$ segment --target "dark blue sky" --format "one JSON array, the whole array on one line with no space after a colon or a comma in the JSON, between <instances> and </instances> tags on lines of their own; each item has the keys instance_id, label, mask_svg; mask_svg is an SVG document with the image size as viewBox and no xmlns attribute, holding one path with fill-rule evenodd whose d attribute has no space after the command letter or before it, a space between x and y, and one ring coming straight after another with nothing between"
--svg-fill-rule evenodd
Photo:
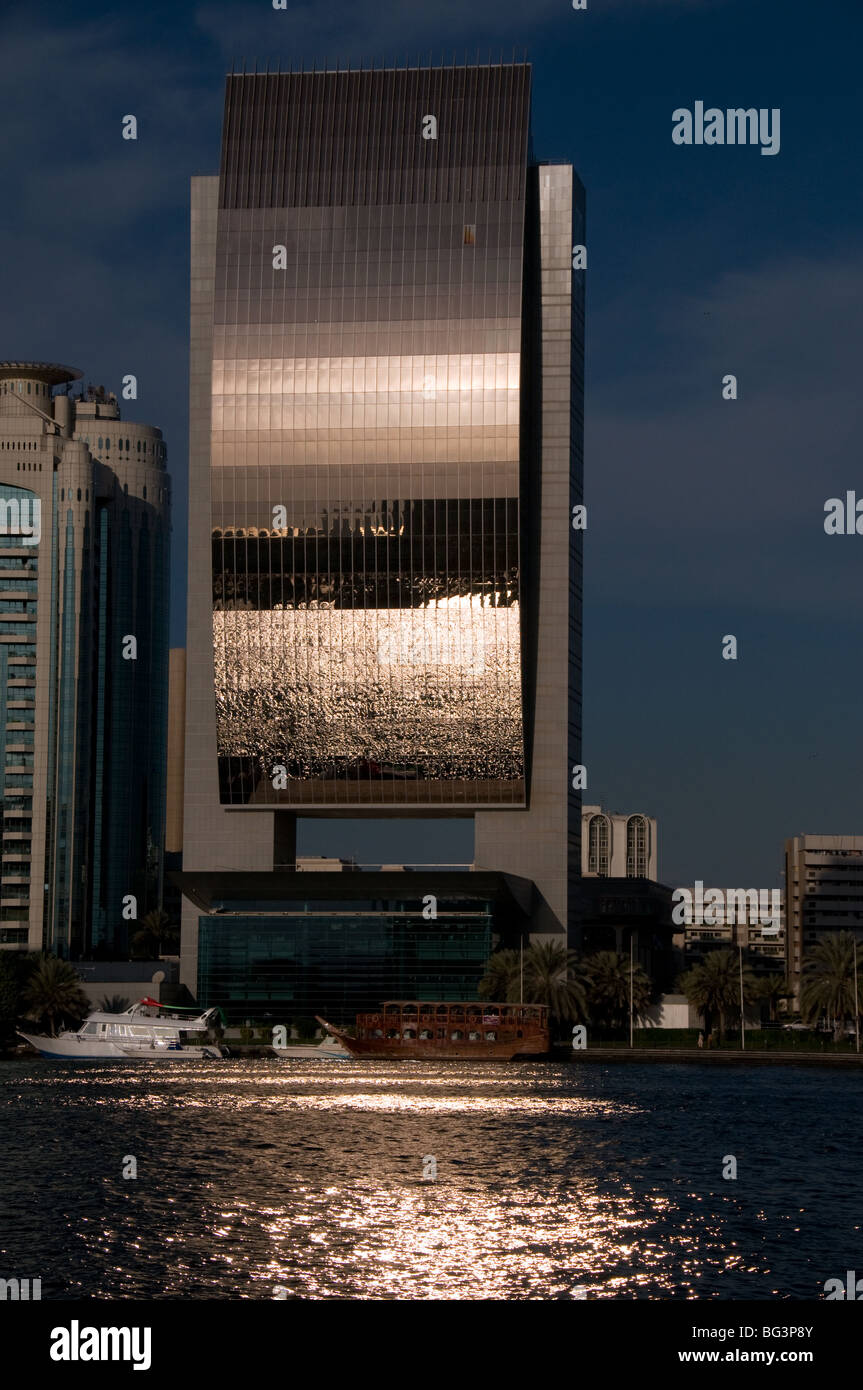
<instances>
[{"instance_id":1,"label":"dark blue sky","mask_svg":"<svg viewBox=\"0 0 863 1390\"><path fill-rule=\"evenodd\" d=\"M139 376L139 401L126 411L165 430L175 496L172 643L182 645L185 621L189 177L217 172L224 73L231 62L422 61L527 52L534 65L534 146L538 158L571 159L587 188L589 254L586 428L585 747L589 800L658 816L664 881L767 887L779 882L784 837L801 831L863 833L861 537L826 537L823 502L863 486L859 454L859 366L863 305L857 91L863 19L858 0L823 7L799 0L591 0L583 13L564 0L419 3L375 0L273 9L269 1L113 7L95 2L75 14L66 6L5 5L0 80L5 197L0 237L3 356L64 360L118 392L123 373ZM385 854L367 829L352 822L304 829L306 852L356 852L363 859L470 859L470 836L463 824L389 825ZM781 152L768 158L755 147L680 147L671 142L672 110L705 106L781 108ZM722 375L738 375L739 400L721 400ZM738 662L720 659L725 633L739 637ZM138 116L138 143L121 140L121 118Z\"/></svg>"}]
</instances>

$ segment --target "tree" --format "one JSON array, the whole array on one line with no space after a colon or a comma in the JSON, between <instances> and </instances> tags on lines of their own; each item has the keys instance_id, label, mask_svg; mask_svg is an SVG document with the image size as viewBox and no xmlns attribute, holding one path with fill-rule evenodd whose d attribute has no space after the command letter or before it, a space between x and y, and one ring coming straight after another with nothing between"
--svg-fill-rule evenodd
<instances>
[{"instance_id":1,"label":"tree","mask_svg":"<svg viewBox=\"0 0 863 1390\"><path fill-rule=\"evenodd\" d=\"M854 1018L854 935L848 931L826 935L805 954L800 998L802 1021L812 1024L824 1013L837 1032L846 1021ZM858 967L858 998L863 1001L863 980Z\"/></svg>"},{"instance_id":2,"label":"tree","mask_svg":"<svg viewBox=\"0 0 863 1390\"><path fill-rule=\"evenodd\" d=\"M502 950L491 955L486 964L485 972L478 986L478 998L498 1002L518 1002L519 994L520 954L514 950Z\"/></svg>"},{"instance_id":3,"label":"tree","mask_svg":"<svg viewBox=\"0 0 863 1390\"><path fill-rule=\"evenodd\" d=\"M553 1022L562 1023L588 1020L587 1003L583 983L579 975L577 955L558 942L541 942L531 946L523 953L523 973L521 952L513 950L499 951L490 957L478 989L479 998L506 1003L519 1003L522 991L523 974L523 1002L547 1005Z\"/></svg>"},{"instance_id":4,"label":"tree","mask_svg":"<svg viewBox=\"0 0 863 1390\"><path fill-rule=\"evenodd\" d=\"M130 1003L129 999L118 995L106 996L98 1003L97 1007L100 1011L113 1014L120 1014L126 1011L129 1007Z\"/></svg>"},{"instance_id":5,"label":"tree","mask_svg":"<svg viewBox=\"0 0 863 1390\"><path fill-rule=\"evenodd\" d=\"M141 929L134 934L132 941L134 952L140 959L166 954L179 944L179 931L163 910L152 910L141 920Z\"/></svg>"},{"instance_id":6,"label":"tree","mask_svg":"<svg viewBox=\"0 0 863 1390\"><path fill-rule=\"evenodd\" d=\"M524 953L524 1002L543 1004L548 1007L552 1020L561 1024L589 1021L587 999L576 953L568 950L562 942L547 941L534 944Z\"/></svg>"},{"instance_id":7,"label":"tree","mask_svg":"<svg viewBox=\"0 0 863 1390\"><path fill-rule=\"evenodd\" d=\"M723 1037L727 1015L740 1014L740 973L737 953L728 949L712 950L703 961L682 976L678 986L695 1008L704 1015L706 1033L711 1034L714 1017L718 1017L720 1042ZM753 977L749 968L745 966L743 974L744 1002L752 997Z\"/></svg>"},{"instance_id":8,"label":"tree","mask_svg":"<svg viewBox=\"0 0 863 1390\"><path fill-rule=\"evenodd\" d=\"M23 993L28 979L40 957L36 955L16 952L0 952L0 1040L13 1037L17 1021L25 1012Z\"/></svg>"},{"instance_id":9,"label":"tree","mask_svg":"<svg viewBox=\"0 0 863 1390\"><path fill-rule=\"evenodd\" d=\"M776 1022L776 1009L779 1001L793 996L793 988L780 972L771 972L755 980L752 996L767 1003L769 1008L769 1018L771 1022Z\"/></svg>"},{"instance_id":10,"label":"tree","mask_svg":"<svg viewBox=\"0 0 863 1390\"><path fill-rule=\"evenodd\" d=\"M595 952L584 960L582 967L584 973L591 1018L613 1029L619 1029L628 1023L630 1011L630 958L609 950ZM650 1001L652 988L649 978L641 966L636 964L632 972L632 1004L635 1017L643 1015Z\"/></svg>"},{"instance_id":11,"label":"tree","mask_svg":"<svg viewBox=\"0 0 863 1390\"><path fill-rule=\"evenodd\" d=\"M80 1020L90 1009L90 1002L81 987L80 978L70 964L56 957L45 956L40 958L25 986L22 997L29 1017L48 1025L50 1035L55 1036L57 1022Z\"/></svg>"}]
</instances>

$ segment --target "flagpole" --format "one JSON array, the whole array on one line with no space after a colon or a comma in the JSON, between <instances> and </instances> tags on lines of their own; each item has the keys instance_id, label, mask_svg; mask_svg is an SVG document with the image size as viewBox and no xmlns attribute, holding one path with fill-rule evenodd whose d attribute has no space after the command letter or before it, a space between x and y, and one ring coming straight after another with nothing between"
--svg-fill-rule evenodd
<instances>
[{"instance_id":1,"label":"flagpole","mask_svg":"<svg viewBox=\"0 0 863 1390\"><path fill-rule=\"evenodd\" d=\"M741 1027L741 1038L742 1050L745 1050L745 1032L744 1009L743 978L742 944L739 947L739 967L740 989Z\"/></svg>"},{"instance_id":2,"label":"flagpole","mask_svg":"<svg viewBox=\"0 0 863 1390\"><path fill-rule=\"evenodd\" d=\"M523 1004L523 966L524 944L524 938L522 934L520 945L520 1004Z\"/></svg>"},{"instance_id":3,"label":"flagpole","mask_svg":"<svg viewBox=\"0 0 863 1390\"><path fill-rule=\"evenodd\" d=\"M630 1049L632 1050L634 1046L633 1035L634 1024L633 1013L633 961L634 933L631 932L630 939L630 1039Z\"/></svg>"},{"instance_id":4,"label":"flagpole","mask_svg":"<svg viewBox=\"0 0 863 1390\"><path fill-rule=\"evenodd\" d=\"M856 1052L860 1053L860 1037L859 1018L858 995L857 959L856 938L856 934L853 939L854 951L854 982L855 1016Z\"/></svg>"}]
</instances>

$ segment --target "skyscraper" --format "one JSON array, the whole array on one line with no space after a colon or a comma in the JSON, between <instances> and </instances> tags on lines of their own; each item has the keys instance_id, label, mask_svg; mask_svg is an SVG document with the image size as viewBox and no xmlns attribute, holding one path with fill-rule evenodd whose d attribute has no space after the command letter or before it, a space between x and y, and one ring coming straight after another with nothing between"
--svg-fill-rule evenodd
<instances>
[{"instance_id":1,"label":"skyscraper","mask_svg":"<svg viewBox=\"0 0 863 1390\"><path fill-rule=\"evenodd\" d=\"M74 398L67 389L82 373L48 362L2 362L0 368L0 724L3 734L3 835L0 880L0 947L50 951L72 958L97 950L124 955L135 920L160 903L164 800L169 485L160 430L122 421L116 398L95 387Z\"/></svg>"},{"instance_id":2,"label":"skyscraper","mask_svg":"<svg viewBox=\"0 0 863 1390\"><path fill-rule=\"evenodd\" d=\"M785 840L786 971L798 998L806 954L829 934L852 933L858 938L859 953L863 959L863 836L800 834Z\"/></svg>"},{"instance_id":3,"label":"skyscraper","mask_svg":"<svg viewBox=\"0 0 863 1390\"><path fill-rule=\"evenodd\" d=\"M514 873L536 884L534 930L558 936L572 927L572 880L580 874L580 533L570 522L581 499L583 273L573 270L573 246L584 241L584 192L569 165L535 165L529 151L530 67L516 64L229 76L220 175L193 180L189 614L184 869L190 872L291 869L296 859L296 816L473 816L477 868ZM188 902L184 917L184 978L194 989L200 909Z\"/></svg>"}]
</instances>

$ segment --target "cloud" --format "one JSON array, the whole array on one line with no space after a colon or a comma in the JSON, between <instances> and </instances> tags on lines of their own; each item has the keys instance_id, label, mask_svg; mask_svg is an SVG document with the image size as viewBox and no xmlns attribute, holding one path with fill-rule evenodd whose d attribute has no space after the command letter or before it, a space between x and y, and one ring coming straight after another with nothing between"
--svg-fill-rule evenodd
<instances>
[{"instance_id":1,"label":"cloud","mask_svg":"<svg viewBox=\"0 0 863 1390\"><path fill-rule=\"evenodd\" d=\"M850 255L827 262L797 258L719 277L703 300L671 292L650 333L636 328L656 290L650 286L643 306L609 305L608 323L629 326L644 353L643 365L616 376L609 358L609 378L588 397L586 456L587 493L591 506L587 543L591 581L604 598L656 604L728 603L762 609L816 613L829 603L832 613L857 613L860 562L853 538L827 537L823 530L825 500L854 488L863 497L863 470L859 461L858 346L863 303L863 256ZM738 376L738 401L722 401L721 381L728 372ZM615 351L607 326L599 323L599 361ZM633 570L650 578L634 592Z\"/></svg>"},{"instance_id":2,"label":"cloud","mask_svg":"<svg viewBox=\"0 0 863 1390\"><path fill-rule=\"evenodd\" d=\"M503 43L511 46L504 59L511 59L513 43L520 57L526 42L556 25L586 22L588 16L602 18L608 11L705 10L725 0L588 0L588 12L575 15L568 0L534 0L527 14L522 0L511 0L473 5L454 0L405 4L403 0L361 0L350 4L322 5L316 0L289 0L284 11L263 3L252 13L247 6L232 4L208 4L195 10L196 23L230 60L266 63L268 57L284 53L296 63L324 59L330 62L439 62L498 59L494 46ZM473 51L453 53L453 45L471 43ZM413 53L413 45L420 45L420 53Z\"/></svg>"},{"instance_id":3,"label":"cloud","mask_svg":"<svg viewBox=\"0 0 863 1390\"><path fill-rule=\"evenodd\" d=\"M74 237L80 233L82 252L142 216L187 203L190 154L210 148L209 165L217 159L222 94L197 54L194 62L170 45L143 42L129 16L48 28L20 21L5 31L0 56L0 125L16 135L4 144L4 220L40 239L62 226L67 252L75 252ZM122 119L134 113L139 125L137 142L122 139Z\"/></svg>"}]
</instances>

